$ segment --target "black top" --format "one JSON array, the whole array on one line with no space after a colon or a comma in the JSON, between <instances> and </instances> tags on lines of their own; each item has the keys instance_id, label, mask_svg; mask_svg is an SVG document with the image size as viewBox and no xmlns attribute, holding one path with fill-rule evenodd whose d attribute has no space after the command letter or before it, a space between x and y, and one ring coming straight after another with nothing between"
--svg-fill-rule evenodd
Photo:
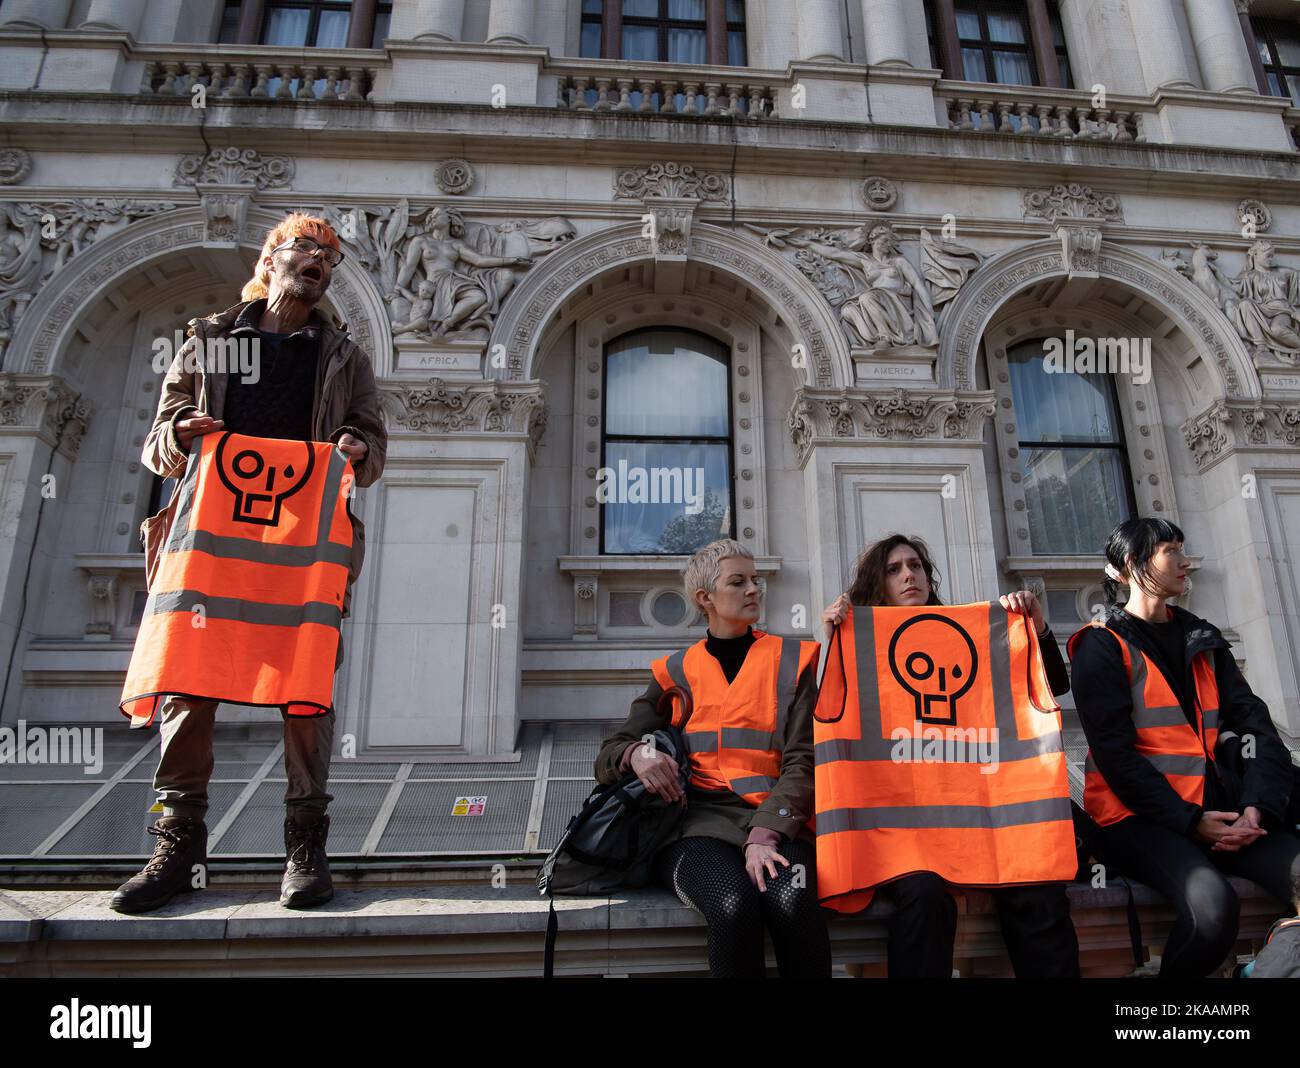
<instances>
[{"instance_id":1,"label":"black top","mask_svg":"<svg viewBox=\"0 0 1300 1068\"><path fill-rule=\"evenodd\" d=\"M756 640L751 627L745 635L727 639L719 638L706 630L706 650L718 660L729 683L733 682L742 667L749 650Z\"/></svg>"},{"instance_id":2,"label":"black top","mask_svg":"<svg viewBox=\"0 0 1300 1068\"><path fill-rule=\"evenodd\" d=\"M257 300L244 309L232 330L232 335L240 338L241 344L257 342L255 372L247 381L239 369L228 371L228 385L222 417L226 430L241 434L268 438L309 441L313 439L312 413L320 345L318 331L300 331L288 334L261 331L255 327L266 302Z\"/></svg>"}]
</instances>

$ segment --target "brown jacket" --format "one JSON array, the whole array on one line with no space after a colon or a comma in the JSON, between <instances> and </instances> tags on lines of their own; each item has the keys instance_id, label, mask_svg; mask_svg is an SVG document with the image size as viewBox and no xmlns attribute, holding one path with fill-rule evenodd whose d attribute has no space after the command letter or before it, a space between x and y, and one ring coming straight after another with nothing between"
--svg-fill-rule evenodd
<instances>
[{"instance_id":1,"label":"brown jacket","mask_svg":"<svg viewBox=\"0 0 1300 1068\"><path fill-rule=\"evenodd\" d=\"M380 477L386 460L387 438L370 359L348 336L344 323L332 324L315 309L302 330L320 333L320 347L312 413L314 441L334 441L349 432L369 446L363 459L354 467L358 487L367 487ZM189 321L188 338L164 377L157 415L144 444L142 460L149 469L166 478L181 478L189 457L176 438L175 422L186 413L198 410L218 419L222 418L228 379L227 373L206 373L202 361L190 358L195 346L211 338L229 338L240 314L251 302L244 302L210 316ZM158 553L170 527L176 501L176 495L158 514L146 520L141 529L145 547L147 576L152 580ZM351 586L360 572L364 556L364 527L362 521L353 514L354 541L344 612L349 607Z\"/></svg>"}]
</instances>

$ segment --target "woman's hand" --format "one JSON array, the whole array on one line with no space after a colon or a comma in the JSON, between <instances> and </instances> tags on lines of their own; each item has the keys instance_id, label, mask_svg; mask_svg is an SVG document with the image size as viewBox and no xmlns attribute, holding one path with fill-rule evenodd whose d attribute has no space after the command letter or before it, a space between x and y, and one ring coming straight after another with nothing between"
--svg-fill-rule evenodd
<instances>
[{"instance_id":1,"label":"woman's hand","mask_svg":"<svg viewBox=\"0 0 1300 1068\"><path fill-rule=\"evenodd\" d=\"M648 744L638 744L633 750L629 763L632 769L649 793L656 795L671 803L685 798L679 782L679 771L677 762L671 757Z\"/></svg>"},{"instance_id":2,"label":"woman's hand","mask_svg":"<svg viewBox=\"0 0 1300 1068\"><path fill-rule=\"evenodd\" d=\"M824 610L822 618L824 632L828 640L833 636L835 626L841 623L846 619L851 607L847 592L843 594Z\"/></svg>"},{"instance_id":3,"label":"woman's hand","mask_svg":"<svg viewBox=\"0 0 1300 1068\"><path fill-rule=\"evenodd\" d=\"M1260 812L1255 806L1247 806L1236 821L1229 825L1228 831L1236 833L1230 848L1217 842L1212 848L1219 851L1236 851L1251 844L1268 833L1260 826Z\"/></svg>"},{"instance_id":4,"label":"woman's hand","mask_svg":"<svg viewBox=\"0 0 1300 1068\"><path fill-rule=\"evenodd\" d=\"M772 846L759 843L749 843L744 848L746 872L753 884L762 892L766 891L765 873L775 879L778 874L776 866L777 862L789 868L791 863Z\"/></svg>"},{"instance_id":5,"label":"woman's hand","mask_svg":"<svg viewBox=\"0 0 1300 1068\"><path fill-rule=\"evenodd\" d=\"M1004 609L1029 615L1033 621L1035 633L1041 636L1045 628L1045 622L1040 604L1035 594L1027 590L1021 590L1000 597L1000 602Z\"/></svg>"},{"instance_id":6,"label":"woman's hand","mask_svg":"<svg viewBox=\"0 0 1300 1068\"><path fill-rule=\"evenodd\" d=\"M1206 810L1196 828L1196 832L1204 841L1212 843L1212 851L1235 852L1256 839L1257 834L1236 825L1242 814L1231 812Z\"/></svg>"}]
</instances>

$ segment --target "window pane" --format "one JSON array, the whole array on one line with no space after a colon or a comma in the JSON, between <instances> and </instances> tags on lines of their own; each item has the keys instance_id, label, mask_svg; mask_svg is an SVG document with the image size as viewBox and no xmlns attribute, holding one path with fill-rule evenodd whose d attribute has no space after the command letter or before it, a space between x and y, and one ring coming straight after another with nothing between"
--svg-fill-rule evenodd
<instances>
[{"instance_id":1,"label":"window pane","mask_svg":"<svg viewBox=\"0 0 1300 1068\"><path fill-rule=\"evenodd\" d=\"M350 16L350 11L327 11L321 13L315 45L322 48L346 48Z\"/></svg>"},{"instance_id":2,"label":"window pane","mask_svg":"<svg viewBox=\"0 0 1300 1068\"><path fill-rule=\"evenodd\" d=\"M745 33L740 31L730 31L727 35L727 64L734 66L747 66L747 57L745 37Z\"/></svg>"},{"instance_id":3,"label":"window pane","mask_svg":"<svg viewBox=\"0 0 1300 1068\"><path fill-rule=\"evenodd\" d=\"M622 59L658 61L658 32L656 28L625 24L622 31Z\"/></svg>"},{"instance_id":4,"label":"window pane","mask_svg":"<svg viewBox=\"0 0 1300 1068\"><path fill-rule=\"evenodd\" d=\"M730 503L731 483L728 445L718 444L608 442L604 464L613 477L602 484L611 500L604 504L604 553L690 553L718 538L730 536Z\"/></svg>"},{"instance_id":5,"label":"window pane","mask_svg":"<svg viewBox=\"0 0 1300 1068\"><path fill-rule=\"evenodd\" d=\"M376 14L374 29L372 36L371 48L380 49L385 38L389 36L391 21L391 12L381 12Z\"/></svg>"},{"instance_id":6,"label":"window pane","mask_svg":"<svg viewBox=\"0 0 1300 1068\"><path fill-rule=\"evenodd\" d=\"M1273 64L1274 62L1266 40L1261 36L1256 36L1256 46L1262 63L1266 65Z\"/></svg>"},{"instance_id":7,"label":"window pane","mask_svg":"<svg viewBox=\"0 0 1300 1068\"><path fill-rule=\"evenodd\" d=\"M1296 106L1300 106L1300 77L1293 75L1287 75L1287 83L1290 94L1284 93L1278 95L1289 95Z\"/></svg>"},{"instance_id":8,"label":"window pane","mask_svg":"<svg viewBox=\"0 0 1300 1068\"><path fill-rule=\"evenodd\" d=\"M983 50L963 48L962 52L963 72L965 80L977 82L986 82L990 80L987 74Z\"/></svg>"},{"instance_id":9,"label":"window pane","mask_svg":"<svg viewBox=\"0 0 1300 1068\"><path fill-rule=\"evenodd\" d=\"M706 62L706 31L669 28L667 32L668 42L668 61L678 63L702 64Z\"/></svg>"},{"instance_id":10,"label":"window pane","mask_svg":"<svg viewBox=\"0 0 1300 1068\"><path fill-rule=\"evenodd\" d=\"M640 331L610 343L607 356L607 381L606 434L615 435L729 436L728 414L727 353L722 345L700 336L673 331Z\"/></svg>"},{"instance_id":11,"label":"window pane","mask_svg":"<svg viewBox=\"0 0 1300 1068\"><path fill-rule=\"evenodd\" d=\"M1015 85L1033 85L1033 74L1030 60L1027 54L1002 51L994 51L993 56L995 68L995 81L1000 84Z\"/></svg>"},{"instance_id":12,"label":"window pane","mask_svg":"<svg viewBox=\"0 0 1300 1068\"><path fill-rule=\"evenodd\" d=\"M1097 373L1054 372L1044 365L1043 341L1033 341L1007 351L1015 409L1020 421L1019 440L1038 442L1119 442L1120 425L1114 403L1114 388L1109 375ZM1075 339L1075 359L1082 358L1086 354L1078 347L1089 339Z\"/></svg>"},{"instance_id":13,"label":"window pane","mask_svg":"<svg viewBox=\"0 0 1300 1068\"><path fill-rule=\"evenodd\" d=\"M1099 553L1113 528L1129 516L1125 464L1119 450L1064 448L1035 449L1026 448L1020 451L1033 552L1037 554Z\"/></svg>"},{"instance_id":14,"label":"window pane","mask_svg":"<svg viewBox=\"0 0 1300 1068\"><path fill-rule=\"evenodd\" d=\"M1280 33L1274 33L1274 39L1279 55L1280 63L1285 66L1300 66L1300 38L1291 35Z\"/></svg>"},{"instance_id":15,"label":"window pane","mask_svg":"<svg viewBox=\"0 0 1300 1068\"><path fill-rule=\"evenodd\" d=\"M1054 3L1050 10L1050 19L1053 41L1054 46L1058 49L1063 49L1067 47L1058 7Z\"/></svg>"},{"instance_id":16,"label":"window pane","mask_svg":"<svg viewBox=\"0 0 1300 1068\"><path fill-rule=\"evenodd\" d=\"M693 20L704 21L706 17L705 10L705 0L669 0L668 7L668 17L674 19Z\"/></svg>"},{"instance_id":17,"label":"window pane","mask_svg":"<svg viewBox=\"0 0 1300 1068\"><path fill-rule=\"evenodd\" d=\"M601 0L583 0L582 8L582 12L586 14L601 14L603 5Z\"/></svg>"},{"instance_id":18,"label":"window pane","mask_svg":"<svg viewBox=\"0 0 1300 1068\"><path fill-rule=\"evenodd\" d=\"M236 42L238 23L241 11L239 4L228 4L223 11L222 24L219 32L218 43L232 43Z\"/></svg>"},{"instance_id":19,"label":"window pane","mask_svg":"<svg viewBox=\"0 0 1300 1068\"><path fill-rule=\"evenodd\" d=\"M658 18L659 13L659 0L623 0L623 16Z\"/></svg>"},{"instance_id":20,"label":"window pane","mask_svg":"<svg viewBox=\"0 0 1300 1068\"><path fill-rule=\"evenodd\" d=\"M1283 87L1281 78L1273 72L1268 72L1267 79L1271 91L1271 95L1284 97L1289 95L1288 90Z\"/></svg>"},{"instance_id":21,"label":"window pane","mask_svg":"<svg viewBox=\"0 0 1300 1068\"><path fill-rule=\"evenodd\" d=\"M580 56L585 57L599 57L601 53L601 25L594 23L583 23L582 28Z\"/></svg>"},{"instance_id":22,"label":"window pane","mask_svg":"<svg viewBox=\"0 0 1300 1068\"><path fill-rule=\"evenodd\" d=\"M726 9L727 13L726 16L728 21L733 23L744 22L745 18L745 7L744 0L727 0Z\"/></svg>"},{"instance_id":23,"label":"window pane","mask_svg":"<svg viewBox=\"0 0 1300 1068\"><path fill-rule=\"evenodd\" d=\"M1057 53L1058 64L1063 88L1074 88L1074 83L1071 69L1070 69L1068 57L1063 53Z\"/></svg>"},{"instance_id":24,"label":"window pane","mask_svg":"<svg viewBox=\"0 0 1300 1068\"><path fill-rule=\"evenodd\" d=\"M978 14L975 10L958 8L956 12L958 33L959 37L963 39L978 40L982 38Z\"/></svg>"},{"instance_id":25,"label":"window pane","mask_svg":"<svg viewBox=\"0 0 1300 1068\"><path fill-rule=\"evenodd\" d=\"M1017 14L1009 12L997 12L989 11L988 16L989 40L993 42L1006 42L1025 43L1024 26Z\"/></svg>"},{"instance_id":26,"label":"window pane","mask_svg":"<svg viewBox=\"0 0 1300 1068\"><path fill-rule=\"evenodd\" d=\"M263 43L271 45L294 46L306 46L310 14L310 9L286 8L277 8L270 11L265 37Z\"/></svg>"}]
</instances>

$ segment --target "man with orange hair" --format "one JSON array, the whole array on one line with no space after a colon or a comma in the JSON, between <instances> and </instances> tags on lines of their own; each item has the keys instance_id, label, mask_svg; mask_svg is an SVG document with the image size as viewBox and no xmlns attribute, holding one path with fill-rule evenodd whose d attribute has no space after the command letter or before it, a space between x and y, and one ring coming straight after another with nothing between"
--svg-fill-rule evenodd
<instances>
[{"instance_id":1,"label":"man with orange hair","mask_svg":"<svg viewBox=\"0 0 1300 1068\"><path fill-rule=\"evenodd\" d=\"M381 477L388 444L370 360L342 326L316 310L343 255L337 235L324 219L294 213L270 230L240 304L210 316L189 321L189 340L175 356L163 382L158 412L143 449L143 462L160 476L179 479L185 472L192 442L201 435L222 430L250 436L335 443L351 462L357 486L366 487ZM204 885L195 870L206 870L208 783L213 767L212 737L217 701L169 694L161 703L161 755L154 784L164 813L150 831L157 839L152 860L113 895L112 908L133 914L158 908L177 894ZM333 892L325 849L330 795L326 792L335 716L332 708L319 717L284 714L284 744L287 779L285 833L287 863L279 902L289 908L309 907L331 899ZM178 493L170 503L142 527L149 574L174 517ZM347 612L351 587L361 567L364 550L362 523L353 515L353 545L343 612ZM228 370L211 357L214 351L229 354L231 345L253 350L253 374L244 358Z\"/></svg>"}]
</instances>

